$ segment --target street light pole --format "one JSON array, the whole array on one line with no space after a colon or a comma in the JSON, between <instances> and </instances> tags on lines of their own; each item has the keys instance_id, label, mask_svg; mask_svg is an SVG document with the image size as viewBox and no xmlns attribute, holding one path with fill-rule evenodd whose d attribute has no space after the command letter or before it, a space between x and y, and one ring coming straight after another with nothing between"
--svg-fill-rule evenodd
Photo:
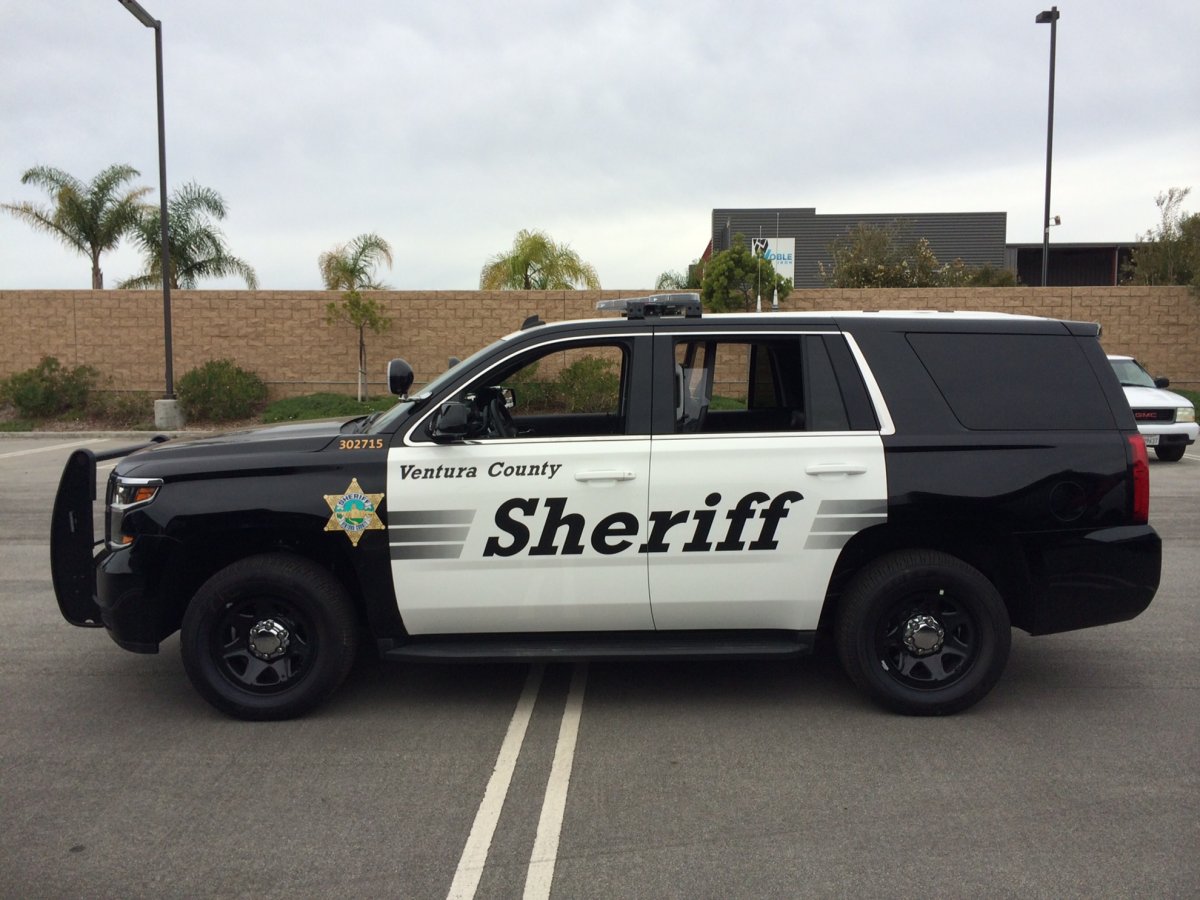
<instances>
[{"instance_id":1,"label":"street light pole","mask_svg":"<svg viewBox=\"0 0 1200 900\"><path fill-rule=\"evenodd\" d=\"M1045 199L1043 226L1043 249L1041 283L1043 287L1047 286L1050 222L1051 182L1053 128L1056 42L1056 28L1060 14L1056 6L1052 6L1050 10L1040 12L1034 21L1039 24L1050 24L1051 28L1047 140Z\"/></svg>"},{"instance_id":2,"label":"street light pole","mask_svg":"<svg viewBox=\"0 0 1200 900\"><path fill-rule=\"evenodd\" d=\"M165 140L165 124L163 90L162 36L162 22L156 19L135 0L118 0L122 5L145 26L154 30L155 38L158 144L160 196L161 256L165 357L165 399L173 401L175 397L173 381L173 357L170 282L170 265Z\"/></svg>"}]
</instances>

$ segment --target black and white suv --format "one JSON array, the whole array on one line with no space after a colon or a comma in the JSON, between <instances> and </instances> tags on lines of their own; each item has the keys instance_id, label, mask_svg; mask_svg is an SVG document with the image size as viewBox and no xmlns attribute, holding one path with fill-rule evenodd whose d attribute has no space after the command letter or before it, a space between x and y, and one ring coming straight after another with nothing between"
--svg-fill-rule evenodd
<instances>
[{"instance_id":1,"label":"black and white suv","mask_svg":"<svg viewBox=\"0 0 1200 900\"><path fill-rule=\"evenodd\" d=\"M1092 324L1000 315L919 313L702 315L698 298L686 295L629 300L624 317L548 324L535 320L459 363L411 397L412 369L397 359L388 372L400 402L384 414L344 422L293 425L102 455L79 450L66 465L52 519L53 576L60 608L72 624L103 625L124 649L150 653L178 629L186 673L206 700L235 717L270 719L299 715L328 697L348 672L361 633L369 633L382 657L397 660L495 660L795 656L831 640L850 678L882 706L909 714L952 714L987 695L1006 665L1012 625L1037 635L1127 620L1148 607L1160 580L1161 544L1148 522L1149 480L1145 445ZM92 506L97 459L125 455L107 482L105 536L93 552Z\"/></svg>"}]
</instances>

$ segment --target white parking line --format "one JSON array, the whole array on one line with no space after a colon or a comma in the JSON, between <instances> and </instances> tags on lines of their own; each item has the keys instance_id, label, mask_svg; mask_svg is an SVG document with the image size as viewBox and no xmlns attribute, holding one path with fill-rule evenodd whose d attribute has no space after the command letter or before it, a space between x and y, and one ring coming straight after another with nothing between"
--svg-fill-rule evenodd
<instances>
[{"instance_id":1,"label":"white parking line","mask_svg":"<svg viewBox=\"0 0 1200 900\"><path fill-rule=\"evenodd\" d=\"M545 667L539 664L532 667L510 722L492 773L458 864L448 897L457 900L470 900L477 889L535 703Z\"/></svg>"},{"instance_id":2,"label":"white parking line","mask_svg":"<svg viewBox=\"0 0 1200 900\"><path fill-rule=\"evenodd\" d=\"M587 665L580 663L575 666L558 737L558 741L545 795L524 889L524 900L547 900L550 895L574 757L586 683Z\"/></svg>"},{"instance_id":3,"label":"white parking line","mask_svg":"<svg viewBox=\"0 0 1200 900\"><path fill-rule=\"evenodd\" d=\"M108 439L88 439L83 440L40 447L22 450L0 453L0 459L4 459L40 453L66 449L92 444L104 443Z\"/></svg>"}]
</instances>

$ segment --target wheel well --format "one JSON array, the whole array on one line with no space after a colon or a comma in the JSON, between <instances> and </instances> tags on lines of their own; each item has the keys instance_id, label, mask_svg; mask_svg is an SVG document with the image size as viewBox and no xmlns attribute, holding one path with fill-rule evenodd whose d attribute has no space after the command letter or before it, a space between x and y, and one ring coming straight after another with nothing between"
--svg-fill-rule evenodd
<instances>
[{"instance_id":1,"label":"wheel well","mask_svg":"<svg viewBox=\"0 0 1200 900\"><path fill-rule=\"evenodd\" d=\"M818 627L823 633L832 628L842 593L859 570L881 556L900 550L917 549L939 550L961 559L979 571L996 587L1004 601L1013 626L1027 627L1031 579L1025 555L1011 536L980 528L977 523L942 522L921 526L881 525L859 532L843 547L830 580Z\"/></svg>"},{"instance_id":2,"label":"wheel well","mask_svg":"<svg viewBox=\"0 0 1200 900\"><path fill-rule=\"evenodd\" d=\"M353 601L357 616L363 621L362 594L356 571L347 556L305 534L274 530L269 533L257 529L206 535L192 535L187 542L178 544L168 558L159 586L158 597L163 613L162 624L169 629L163 636L178 630L189 602L202 585L216 573L238 560L265 553L289 553L309 559L327 569L343 584Z\"/></svg>"}]
</instances>

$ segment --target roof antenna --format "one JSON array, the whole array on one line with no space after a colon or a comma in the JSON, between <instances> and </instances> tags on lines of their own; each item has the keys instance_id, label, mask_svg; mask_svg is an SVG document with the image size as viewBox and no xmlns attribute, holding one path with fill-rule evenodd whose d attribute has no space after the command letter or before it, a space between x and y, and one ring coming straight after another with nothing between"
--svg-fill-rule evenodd
<instances>
[{"instance_id":1,"label":"roof antenna","mask_svg":"<svg viewBox=\"0 0 1200 900\"><path fill-rule=\"evenodd\" d=\"M539 326L545 324L540 318L537 313L526 318L521 325L519 330L523 331L533 327Z\"/></svg>"}]
</instances>

